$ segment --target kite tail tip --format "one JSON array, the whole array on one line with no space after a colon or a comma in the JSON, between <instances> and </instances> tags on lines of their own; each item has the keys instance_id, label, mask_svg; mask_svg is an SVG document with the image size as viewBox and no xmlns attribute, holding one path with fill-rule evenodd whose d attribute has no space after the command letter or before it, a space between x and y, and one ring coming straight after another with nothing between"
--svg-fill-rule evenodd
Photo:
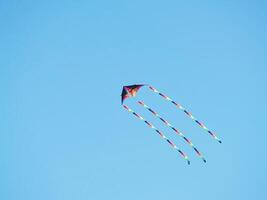
<instances>
[{"instance_id":1,"label":"kite tail tip","mask_svg":"<svg viewBox=\"0 0 267 200\"><path fill-rule=\"evenodd\" d=\"M187 159L187 164L190 165L190 161L188 160Z\"/></svg>"},{"instance_id":2,"label":"kite tail tip","mask_svg":"<svg viewBox=\"0 0 267 200\"><path fill-rule=\"evenodd\" d=\"M217 141L221 144L223 142L220 140Z\"/></svg>"},{"instance_id":3,"label":"kite tail tip","mask_svg":"<svg viewBox=\"0 0 267 200\"><path fill-rule=\"evenodd\" d=\"M207 162L205 158L203 158L204 163L206 163Z\"/></svg>"}]
</instances>

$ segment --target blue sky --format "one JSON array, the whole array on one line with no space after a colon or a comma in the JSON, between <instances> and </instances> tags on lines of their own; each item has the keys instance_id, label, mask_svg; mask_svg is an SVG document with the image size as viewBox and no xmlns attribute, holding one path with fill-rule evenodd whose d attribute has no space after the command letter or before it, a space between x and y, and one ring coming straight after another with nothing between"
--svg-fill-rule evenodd
<instances>
[{"instance_id":1,"label":"blue sky","mask_svg":"<svg viewBox=\"0 0 267 200\"><path fill-rule=\"evenodd\" d=\"M79 199L83 200L126 199L163 199L248 200L253 199L264 200L267 196L267 159L266 144L267 60L267 27L266 2L262 1L138 1L2 1L0 3L0 89L1 93L0 104L0 200L7 200L66 200ZM216 142L181 112L151 93L145 88L141 89L137 98L142 99L185 133L204 154L207 160L206 164L196 157L188 145L135 103L136 99L127 101L127 105L135 109L159 128L189 155L191 162L190 166L172 149L153 132L123 109L120 104L120 94L122 86L135 83L146 83L151 84L183 105L223 139L222 145Z\"/></svg>"}]
</instances>

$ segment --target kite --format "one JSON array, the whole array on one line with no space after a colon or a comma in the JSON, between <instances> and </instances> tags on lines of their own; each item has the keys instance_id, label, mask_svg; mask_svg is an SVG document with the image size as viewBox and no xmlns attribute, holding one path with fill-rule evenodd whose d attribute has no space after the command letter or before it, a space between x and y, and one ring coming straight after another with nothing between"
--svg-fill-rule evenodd
<instances>
[{"instance_id":1,"label":"kite","mask_svg":"<svg viewBox=\"0 0 267 200\"><path fill-rule=\"evenodd\" d=\"M190 163L188 156L181 150L170 140L166 137L164 133L155 127L152 123L147 121L147 120L130 108L124 104L124 101L128 98L135 97L140 89L141 88L145 86L149 88L149 90L150 90L162 97L166 100L170 102L177 108L182 111L194 121L204 130L214 139L220 143L221 143L221 140L217 137L215 133L210 130L201 122L197 119L187 110L181 105L177 103L169 97L158 91L158 90L151 86L146 84L134 84L136 85L123 86L122 92L121 95L121 103L124 108L129 112L131 113L140 120L147 124L147 125L157 133L158 133L160 137L169 143L173 148L179 152L182 157L186 160L189 165ZM186 142L205 163L207 161L206 160L203 155L187 137L170 123L166 120L160 115L142 101L137 101L137 103L154 115L157 118L161 121L168 127L176 134L186 141Z\"/></svg>"}]
</instances>

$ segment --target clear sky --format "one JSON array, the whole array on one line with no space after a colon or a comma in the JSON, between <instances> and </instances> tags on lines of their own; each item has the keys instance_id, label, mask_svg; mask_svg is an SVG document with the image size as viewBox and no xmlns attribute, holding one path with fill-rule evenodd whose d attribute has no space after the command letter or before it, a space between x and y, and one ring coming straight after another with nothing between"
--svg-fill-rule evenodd
<instances>
[{"instance_id":1,"label":"clear sky","mask_svg":"<svg viewBox=\"0 0 267 200\"><path fill-rule=\"evenodd\" d=\"M199 200L265 200L267 196L267 133L266 129L267 103L267 5L266 1L140 1L94 1L2 1L0 3L0 152L0 200L7 200L147 200L176 199ZM183 131L205 155L207 163L203 163L186 144L146 111L136 104L132 98L126 104L135 109L159 128L189 155L191 162L190 166L165 142L144 124L128 113L120 106L120 95L123 84L147 83L151 84L183 105L221 137L224 143L219 144L182 113L145 88L141 89L137 98L142 99L179 129Z\"/></svg>"}]
</instances>

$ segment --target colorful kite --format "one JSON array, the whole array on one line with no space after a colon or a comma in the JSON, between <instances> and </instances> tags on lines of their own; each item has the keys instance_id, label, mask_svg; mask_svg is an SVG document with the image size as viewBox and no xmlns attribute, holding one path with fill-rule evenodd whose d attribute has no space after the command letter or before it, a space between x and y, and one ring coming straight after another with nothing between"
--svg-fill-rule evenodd
<instances>
[{"instance_id":1,"label":"colorful kite","mask_svg":"<svg viewBox=\"0 0 267 200\"><path fill-rule=\"evenodd\" d=\"M189 112L182 106L174 101L169 97L160 92L152 86L144 84L140 84L138 85L134 85L124 86L122 91L121 98L121 102L124 108L128 111L134 115L139 119L145 122L149 127L153 129L159 134L161 138L167 141L173 148L179 152L182 157L186 160L189 165L191 163L190 162L187 155L182 151L171 141L164 135L162 131L158 130L154 125L143 118L142 116L138 114L127 106L123 104L126 99L128 98L135 97L138 91L141 87L146 86L153 92L158 94L166 100L172 103L177 108L181 110L187 115L216 140L221 144L221 140L216 136L214 132L210 131L205 125L198 120ZM177 129L166 120L163 118L156 112L142 101L138 101L138 104L145 108L146 109L150 112L156 117L162 121L165 125L171 129L178 135L186 141L201 159L205 162L206 162L206 160L203 156L202 154L193 144L182 132Z\"/></svg>"}]
</instances>

